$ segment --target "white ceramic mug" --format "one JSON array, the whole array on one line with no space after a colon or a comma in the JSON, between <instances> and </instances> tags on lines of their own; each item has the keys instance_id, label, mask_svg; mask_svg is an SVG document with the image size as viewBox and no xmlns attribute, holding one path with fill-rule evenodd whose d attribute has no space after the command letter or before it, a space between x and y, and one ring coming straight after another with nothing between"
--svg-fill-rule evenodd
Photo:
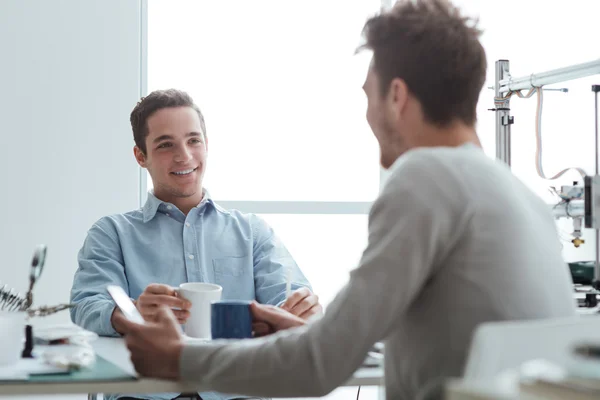
<instances>
[{"instance_id":1,"label":"white ceramic mug","mask_svg":"<svg viewBox=\"0 0 600 400\"><path fill-rule=\"evenodd\" d=\"M193 283L183 283L176 289L180 296L191 302L190 316L184 326L184 331L187 336L196 338L211 339L211 302L220 300L222 293L222 287L215 284L195 282Z\"/></svg>"},{"instance_id":2,"label":"white ceramic mug","mask_svg":"<svg viewBox=\"0 0 600 400\"><path fill-rule=\"evenodd\" d=\"M25 312L16 312L0 311L0 341L0 366L3 367L15 364L20 360L24 346L24 340L26 320Z\"/></svg>"}]
</instances>

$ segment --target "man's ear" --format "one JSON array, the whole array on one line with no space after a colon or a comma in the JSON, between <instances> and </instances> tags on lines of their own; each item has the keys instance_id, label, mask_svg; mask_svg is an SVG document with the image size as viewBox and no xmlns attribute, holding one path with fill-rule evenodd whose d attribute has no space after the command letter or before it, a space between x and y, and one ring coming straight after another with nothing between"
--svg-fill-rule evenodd
<instances>
[{"instance_id":1,"label":"man's ear","mask_svg":"<svg viewBox=\"0 0 600 400\"><path fill-rule=\"evenodd\" d=\"M409 92L408 87L403 79L395 78L391 82L387 100L393 114L397 120L401 117L408 102Z\"/></svg>"},{"instance_id":2,"label":"man's ear","mask_svg":"<svg viewBox=\"0 0 600 400\"><path fill-rule=\"evenodd\" d=\"M137 146L134 146L133 151L134 151L134 155L137 162L142 168L146 168L146 156L142 150Z\"/></svg>"}]
</instances>

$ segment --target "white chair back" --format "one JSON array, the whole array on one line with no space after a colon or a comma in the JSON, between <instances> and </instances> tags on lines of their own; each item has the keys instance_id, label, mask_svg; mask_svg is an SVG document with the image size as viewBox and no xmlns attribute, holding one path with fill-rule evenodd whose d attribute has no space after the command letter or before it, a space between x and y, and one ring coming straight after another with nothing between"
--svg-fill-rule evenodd
<instances>
[{"instance_id":1,"label":"white chair back","mask_svg":"<svg viewBox=\"0 0 600 400\"><path fill-rule=\"evenodd\" d=\"M484 323L477 328L473 337L463 378L467 381L491 382L503 371L516 368L525 362L534 359L542 358L560 365L567 365L574 361L573 348L579 342L595 342L600 344L600 316L579 316L555 319L496 322Z\"/></svg>"}]
</instances>

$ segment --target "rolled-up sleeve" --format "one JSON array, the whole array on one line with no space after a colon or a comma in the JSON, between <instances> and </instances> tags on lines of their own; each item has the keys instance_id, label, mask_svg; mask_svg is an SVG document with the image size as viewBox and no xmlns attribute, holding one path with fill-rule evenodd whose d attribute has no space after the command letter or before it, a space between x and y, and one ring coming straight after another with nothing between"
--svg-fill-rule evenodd
<instances>
[{"instance_id":1,"label":"rolled-up sleeve","mask_svg":"<svg viewBox=\"0 0 600 400\"><path fill-rule=\"evenodd\" d=\"M253 254L255 289L257 301L264 304L279 305L285 301L288 276L291 282L291 289L295 290L305 286L312 291L310 284L285 246L272 229L263 219L255 215L250 215L253 238Z\"/></svg>"},{"instance_id":2,"label":"rolled-up sleeve","mask_svg":"<svg viewBox=\"0 0 600 400\"><path fill-rule=\"evenodd\" d=\"M104 223L101 219L89 230L83 245L78 255L78 268L75 274L71 294L71 300L76 306L70 310L72 321L79 326L103 336L115 336L119 335L112 326L111 319L115 304L106 290L107 285L119 285L128 293L128 288L121 248L115 232L111 232L111 227L109 223Z\"/></svg>"}]
</instances>

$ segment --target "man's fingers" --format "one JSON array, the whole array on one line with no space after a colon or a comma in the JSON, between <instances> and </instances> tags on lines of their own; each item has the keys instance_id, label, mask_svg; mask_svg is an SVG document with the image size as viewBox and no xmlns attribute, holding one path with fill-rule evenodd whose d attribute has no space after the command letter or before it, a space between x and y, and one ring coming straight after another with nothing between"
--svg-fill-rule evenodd
<instances>
[{"instance_id":1,"label":"man's fingers","mask_svg":"<svg viewBox=\"0 0 600 400\"><path fill-rule=\"evenodd\" d=\"M254 319L254 323L262 322L267 324L275 331L304 325L307 322L300 318L278 307L263 305L253 302L251 304L251 310Z\"/></svg>"},{"instance_id":2,"label":"man's fingers","mask_svg":"<svg viewBox=\"0 0 600 400\"><path fill-rule=\"evenodd\" d=\"M175 316L179 321L183 321L185 322L190 316L190 312L186 310L172 310Z\"/></svg>"},{"instance_id":3,"label":"man's fingers","mask_svg":"<svg viewBox=\"0 0 600 400\"><path fill-rule=\"evenodd\" d=\"M168 307L164 306L160 306L157 313L157 322L161 324L165 323L169 324L175 327L178 323L177 319L172 310Z\"/></svg>"},{"instance_id":4,"label":"man's fingers","mask_svg":"<svg viewBox=\"0 0 600 400\"><path fill-rule=\"evenodd\" d=\"M299 317L305 320L309 320L308 319L317 315L322 315L323 313L322 305L318 304L311 308L300 315L299 316Z\"/></svg>"},{"instance_id":5,"label":"man's fingers","mask_svg":"<svg viewBox=\"0 0 600 400\"><path fill-rule=\"evenodd\" d=\"M318 295L311 294L305 298L288 311L297 316L301 316L304 313L312 308L318 304Z\"/></svg>"},{"instance_id":6,"label":"man's fingers","mask_svg":"<svg viewBox=\"0 0 600 400\"><path fill-rule=\"evenodd\" d=\"M274 332L272 328L266 323L262 322L258 322L253 324L253 332L255 337L259 337L268 335Z\"/></svg>"},{"instance_id":7,"label":"man's fingers","mask_svg":"<svg viewBox=\"0 0 600 400\"><path fill-rule=\"evenodd\" d=\"M175 289L168 285L154 283L147 286L144 292L150 293L153 294L162 294L171 296L175 296L176 292Z\"/></svg>"},{"instance_id":8,"label":"man's fingers","mask_svg":"<svg viewBox=\"0 0 600 400\"><path fill-rule=\"evenodd\" d=\"M251 302L251 310L255 323L262 322L273 325L279 320L281 313L276 307L271 306L267 305L263 305L256 302Z\"/></svg>"},{"instance_id":9,"label":"man's fingers","mask_svg":"<svg viewBox=\"0 0 600 400\"><path fill-rule=\"evenodd\" d=\"M169 295L160 294L162 295L142 295L139 300L140 308L146 308L164 305L167 306L180 308L184 310L189 310L191 307L191 303L187 300Z\"/></svg>"},{"instance_id":10,"label":"man's fingers","mask_svg":"<svg viewBox=\"0 0 600 400\"><path fill-rule=\"evenodd\" d=\"M126 345L130 350L134 348L137 343L138 343L136 335L133 332L129 331L124 335Z\"/></svg>"},{"instance_id":11,"label":"man's fingers","mask_svg":"<svg viewBox=\"0 0 600 400\"><path fill-rule=\"evenodd\" d=\"M143 345L144 339L144 329L147 329L147 326L136 323L127 320L124 324L123 333L125 341L127 347L132 353L136 351L139 347Z\"/></svg>"},{"instance_id":12,"label":"man's fingers","mask_svg":"<svg viewBox=\"0 0 600 400\"><path fill-rule=\"evenodd\" d=\"M143 319L147 322L154 322L156 317L156 313L142 313L142 315Z\"/></svg>"},{"instance_id":13,"label":"man's fingers","mask_svg":"<svg viewBox=\"0 0 600 400\"><path fill-rule=\"evenodd\" d=\"M142 370L143 366L143 360L137 353L131 352L130 357L131 362L133 365L135 369L140 375L145 376L145 371Z\"/></svg>"},{"instance_id":14,"label":"man's fingers","mask_svg":"<svg viewBox=\"0 0 600 400\"><path fill-rule=\"evenodd\" d=\"M120 329L122 334L128 336L128 335L132 335L136 332L138 324L132 322L128 320L125 316L121 314L119 317L120 321L119 320Z\"/></svg>"},{"instance_id":15,"label":"man's fingers","mask_svg":"<svg viewBox=\"0 0 600 400\"><path fill-rule=\"evenodd\" d=\"M141 314L145 321L156 322L158 319L158 314L159 306L154 306L145 310ZM184 324L189 318L191 314L188 310L171 310L180 324Z\"/></svg>"},{"instance_id":16,"label":"man's fingers","mask_svg":"<svg viewBox=\"0 0 600 400\"><path fill-rule=\"evenodd\" d=\"M303 287L293 292L290 296L281 307L282 308L288 311L290 310L303 300L305 298L311 295L310 289Z\"/></svg>"}]
</instances>

